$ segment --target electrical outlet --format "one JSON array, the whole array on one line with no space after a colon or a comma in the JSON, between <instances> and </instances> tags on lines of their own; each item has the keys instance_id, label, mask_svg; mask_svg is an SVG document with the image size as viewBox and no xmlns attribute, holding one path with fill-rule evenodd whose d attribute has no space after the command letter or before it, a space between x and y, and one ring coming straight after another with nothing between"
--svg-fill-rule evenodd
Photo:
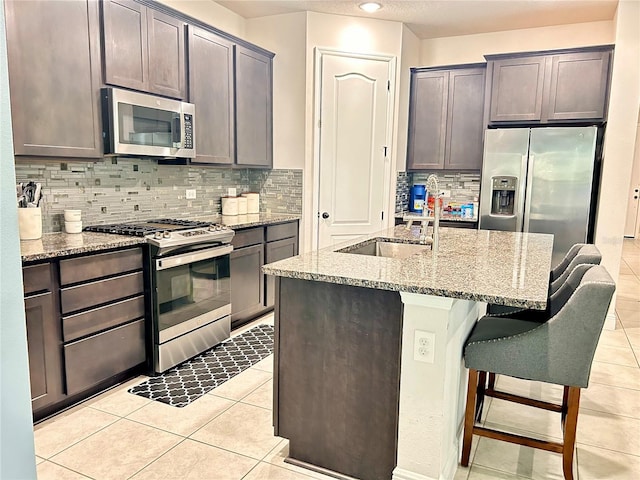
<instances>
[{"instance_id":1,"label":"electrical outlet","mask_svg":"<svg viewBox=\"0 0 640 480\"><path fill-rule=\"evenodd\" d=\"M445 198L450 198L451 196L451 190L442 190L441 192L441 196Z\"/></svg>"},{"instance_id":2,"label":"electrical outlet","mask_svg":"<svg viewBox=\"0 0 640 480\"><path fill-rule=\"evenodd\" d=\"M187 189L186 192L186 198L189 199L196 199L196 189Z\"/></svg>"},{"instance_id":3,"label":"electrical outlet","mask_svg":"<svg viewBox=\"0 0 640 480\"><path fill-rule=\"evenodd\" d=\"M414 334L414 360L432 364L434 363L435 355L435 333L431 332L416 330Z\"/></svg>"},{"instance_id":4,"label":"electrical outlet","mask_svg":"<svg viewBox=\"0 0 640 480\"><path fill-rule=\"evenodd\" d=\"M229 187L228 190L228 196L236 196L237 192L237 189L234 187Z\"/></svg>"}]
</instances>

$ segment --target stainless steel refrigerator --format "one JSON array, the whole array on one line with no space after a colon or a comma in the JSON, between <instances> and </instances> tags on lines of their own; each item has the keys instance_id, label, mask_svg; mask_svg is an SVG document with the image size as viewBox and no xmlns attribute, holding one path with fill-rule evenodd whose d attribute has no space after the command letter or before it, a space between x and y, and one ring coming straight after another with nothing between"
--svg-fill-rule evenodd
<instances>
[{"instance_id":1,"label":"stainless steel refrigerator","mask_svg":"<svg viewBox=\"0 0 640 480\"><path fill-rule=\"evenodd\" d=\"M599 147L597 126L576 127L487 129L485 135L479 219L479 229L532 232L554 234L552 266L558 264L573 244L588 241L591 233L595 197L596 152Z\"/></svg>"}]
</instances>

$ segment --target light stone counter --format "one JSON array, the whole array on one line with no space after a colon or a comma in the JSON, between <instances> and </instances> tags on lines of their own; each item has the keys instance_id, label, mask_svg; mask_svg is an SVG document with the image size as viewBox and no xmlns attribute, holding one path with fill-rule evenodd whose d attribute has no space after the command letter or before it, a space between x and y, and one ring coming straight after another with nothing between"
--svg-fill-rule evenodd
<instances>
[{"instance_id":1,"label":"light stone counter","mask_svg":"<svg viewBox=\"0 0 640 480\"><path fill-rule=\"evenodd\" d=\"M462 358L465 341L476 322L485 312L486 302L542 309L546 306L553 241L553 235L447 228L441 228L439 251L426 250L403 259L346 253L374 240L417 244L420 228L400 226L355 241L276 262L263 267L265 273L282 277L278 283L286 291L276 298L276 324L280 342L303 332L307 323L314 334L304 338L305 349L322 359L322 369L316 364L305 364L306 356L299 357L300 366L276 362L274 388L279 396L279 405L287 405L287 399L298 398L291 378L305 378L319 372L309 380L311 385L322 385L325 380L322 373L327 365L338 370L337 377L349 379L349 385L366 385L371 375L371 365L351 363L330 349L336 341L332 333L358 324L360 342L374 342L379 332L366 330L375 313L366 311L365 306L378 296L376 290L398 291L402 303L399 362L396 355L386 361L399 363L399 378L389 378L391 389L398 388L397 444L392 480L452 480L460 457L467 377ZM355 299L348 315L340 317L334 314L333 307L338 301L327 295L325 307L314 307L314 311L305 311L303 306L314 296L300 287L291 286L298 280L317 282L318 289L326 282L335 284L339 291L362 286L369 289L370 300ZM310 439L323 438L309 426L300 439L286 431L277 433L290 440L289 462L326 473L331 466L321 458L314 463L304 445L312 445L311 451L329 451L327 458L340 458L341 451L334 451L337 438L319 446ZM350 409L350 401L337 402L332 418L351 418L367 406L368 397L362 397L356 410ZM299 414L300 403L292 402L294 408L277 410L278 417ZM366 438L355 435L342 443L366 442ZM305 297L296 297L296 287L305 292ZM317 327L320 320L334 324ZM289 341L289 348L294 351L298 344ZM276 359L282 355L277 344ZM300 369L298 377L289 370ZM387 318L397 322L398 315ZM315 285L304 282L306 289ZM336 387L332 384L325 387L330 390ZM302 450L304 458L296 456Z\"/></svg>"},{"instance_id":2,"label":"light stone counter","mask_svg":"<svg viewBox=\"0 0 640 480\"><path fill-rule=\"evenodd\" d=\"M297 256L267 265L263 268L264 272L271 275L388 290L400 291L514 306L541 309L546 307L553 235L449 228L440 228L439 251L419 253L404 259L390 258L342 253L336 250L355 248L375 239L399 242L418 243L420 227L414 226L408 231L403 224L356 241Z\"/></svg>"}]
</instances>

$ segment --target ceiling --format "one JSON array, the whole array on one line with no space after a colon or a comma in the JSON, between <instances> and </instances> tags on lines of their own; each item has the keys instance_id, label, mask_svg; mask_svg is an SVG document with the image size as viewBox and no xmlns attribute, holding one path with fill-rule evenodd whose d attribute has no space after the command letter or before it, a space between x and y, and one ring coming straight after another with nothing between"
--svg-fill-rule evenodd
<instances>
[{"instance_id":1,"label":"ceiling","mask_svg":"<svg viewBox=\"0 0 640 480\"><path fill-rule=\"evenodd\" d=\"M305 11L332 14L374 18L405 23L420 39L424 39L499 31L608 20L612 20L619 0L428 0L424 1L404 0L376 0L384 6L375 14L368 14L359 9L358 5L367 0L237 0L227 1L217 0L218 3L245 18L250 18Z\"/></svg>"}]
</instances>

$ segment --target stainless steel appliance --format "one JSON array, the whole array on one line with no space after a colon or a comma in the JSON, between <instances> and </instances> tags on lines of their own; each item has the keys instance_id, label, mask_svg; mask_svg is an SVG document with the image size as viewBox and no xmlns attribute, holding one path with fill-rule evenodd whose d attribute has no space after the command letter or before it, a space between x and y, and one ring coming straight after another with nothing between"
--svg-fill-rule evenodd
<instances>
[{"instance_id":1,"label":"stainless steel appliance","mask_svg":"<svg viewBox=\"0 0 640 480\"><path fill-rule=\"evenodd\" d=\"M195 158L195 105L177 100L109 87L101 89L101 97L105 154L145 156L157 156L167 158Z\"/></svg>"},{"instance_id":2,"label":"stainless steel appliance","mask_svg":"<svg viewBox=\"0 0 640 480\"><path fill-rule=\"evenodd\" d=\"M91 226L84 229L88 231L129 235L144 236L149 244L150 300L151 320L150 324L151 352L150 364L154 372L161 373L229 338L231 322L230 263L231 241L235 233L224 225L167 219L146 222Z\"/></svg>"},{"instance_id":3,"label":"stainless steel appliance","mask_svg":"<svg viewBox=\"0 0 640 480\"><path fill-rule=\"evenodd\" d=\"M518 231L554 234L553 265L557 264L574 243L591 241L597 186L599 139L599 129L594 126L575 127L488 129L485 133L479 224L480 229Z\"/></svg>"}]
</instances>

